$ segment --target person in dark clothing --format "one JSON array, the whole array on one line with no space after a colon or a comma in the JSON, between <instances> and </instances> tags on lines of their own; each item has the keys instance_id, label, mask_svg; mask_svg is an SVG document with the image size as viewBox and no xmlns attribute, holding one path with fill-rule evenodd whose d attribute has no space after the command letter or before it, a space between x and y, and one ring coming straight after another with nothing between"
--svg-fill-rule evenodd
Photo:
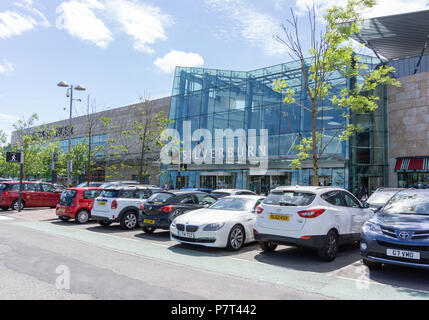
<instances>
[{"instance_id":1,"label":"person in dark clothing","mask_svg":"<svg viewBox=\"0 0 429 320\"><path fill-rule=\"evenodd\" d=\"M368 191L364 184L362 184L361 187L360 192L361 196L361 200L367 200L368 198Z\"/></svg>"}]
</instances>

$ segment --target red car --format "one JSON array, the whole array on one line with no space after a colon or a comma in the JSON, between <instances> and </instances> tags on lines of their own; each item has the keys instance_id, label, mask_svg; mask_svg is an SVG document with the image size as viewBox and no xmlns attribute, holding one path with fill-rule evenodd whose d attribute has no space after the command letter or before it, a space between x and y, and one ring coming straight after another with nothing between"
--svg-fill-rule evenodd
<instances>
[{"instance_id":1,"label":"red car","mask_svg":"<svg viewBox=\"0 0 429 320\"><path fill-rule=\"evenodd\" d=\"M67 221L74 218L77 223L82 224L86 223L90 219L91 215L91 211L93 207L94 199L100 195L102 188L90 187L85 187L79 188L69 188L63 191L59 202L56 207L56 215L63 221Z\"/></svg>"},{"instance_id":2,"label":"red car","mask_svg":"<svg viewBox=\"0 0 429 320\"><path fill-rule=\"evenodd\" d=\"M23 205L22 209L25 207L49 207L54 208L60 199L61 191L50 183L39 182L23 181L22 196L22 203ZM11 208L14 210L19 210L19 181L12 181L8 182L0 182L0 209L5 210Z\"/></svg>"}]
</instances>

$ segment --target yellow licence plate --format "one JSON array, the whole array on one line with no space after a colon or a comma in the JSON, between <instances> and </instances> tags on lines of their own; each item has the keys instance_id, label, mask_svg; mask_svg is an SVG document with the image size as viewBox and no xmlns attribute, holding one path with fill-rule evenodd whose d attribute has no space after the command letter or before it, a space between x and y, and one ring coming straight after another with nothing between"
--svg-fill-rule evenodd
<instances>
[{"instance_id":1,"label":"yellow licence plate","mask_svg":"<svg viewBox=\"0 0 429 320\"><path fill-rule=\"evenodd\" d=\"M155 224L155 220L144 219L143 222L149 224Z\"/></svg>"},{"instance_id":2,"label":"yellow licence plate","mask_svg":"<svg viewBox=\"0 0 429 320\"><path fill-rule=\"evenodd\" d=\"M270 215L269 219L271 220L288 221L289 221L290 216L286 215L270 214Z\"/></svg>"},{"instance_id":3,"label":"yellow licence plate","mask_svg":"<svg viewBox=\"0 0 429 320\"><path fill-rule=\"evenodd\" d=\"M98 202L99 205L105 206L106 204L106 202Z\"/></svg>"}]
</instances>

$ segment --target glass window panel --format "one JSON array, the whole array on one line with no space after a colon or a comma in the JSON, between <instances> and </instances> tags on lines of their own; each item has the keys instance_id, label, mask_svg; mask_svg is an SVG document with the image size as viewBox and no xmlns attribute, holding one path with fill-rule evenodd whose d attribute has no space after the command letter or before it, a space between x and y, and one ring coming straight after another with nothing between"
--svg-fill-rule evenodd
<instances>
[{"instance_id":1,"label":"glass window panel","mask_svg":"<svg viewBox=\"0 0 429 320\"><path fill-rule=\"evenodd\" d=\"M229 118L228 127L234 131L238 129L244 129L244 118L245 114L244 110L237 110L235 111L230 111L229 114Z\"/></svg>"},{"instance_id":2,"label":"glass window panel","mask_svg":"<svg viewBox=\"0 0 429 320\"><path fill-rule=\"evenodd\" d=\"M197 116L200 115L201 101L201 91L197 92L195 92L191 95L188 98L188 115L189 117L193 116Z\"/></svg>"},{"instance_id":3,"label":"glass window panel","mask_svg":"<svg viewBox=\"0 0 429 320\"><path fill-rule=\"evenodd\" d=\"M279 118L280 110L280 106L278 103L277 105L273 105L268 107L264 107L262 110L261 115L261 129L268 129L269 133L269 135L278 135L279 131L280 117Z\"/></svg>"},{"instance_id":4,"label":"glass window panel","mask_svg":"<svg viewBox=\"0 0 429 320\"><path fill-rule=\"evenodd\" d=\"M279 136L279 141L280 139L279 145L280 149L279 151L279 155L284 156L291 156L297 153L293 151L293 145L297 142L298 142L296 135L297 134L290 133L288 134L283 134Z\"/></svg>"},{"instance_id":5,"label":"glass window panel","mask_svg":"<svg viewBox=\"0 0 429 320\"><path fill-rule=\"evenodd\" d=\"M216 92L215 105L215 113L224 112L228 111L229 107L230 89L229 85L228 87L217 88Z\"/></svg>"},{"instance_id":6,"label":"glass window panel","mask_svg":"<svg viewBox=\"0 0 429 320\"><path fill-rule=\"evenodd\" d=\"M231 88L230 99L230 109L233 110L243 110L245 109L246 99L246 88L247 90L246 82L241 83L237 85L233 85Z\"/></svg>"},{"instance_id":7,"label":"glass window panel","mask_svg":"<svg viewBox=\"0 0 429 320\"><path fill-rule=\"evenodd\" d=\"M280 123L280 133L289 133L298 132L300 129L300 123L301 107L295 103L289 104L281 103L280 114L279 113ZM298 99L299 104L299 96L294 99Z\"/></svg>"}]
</instances>

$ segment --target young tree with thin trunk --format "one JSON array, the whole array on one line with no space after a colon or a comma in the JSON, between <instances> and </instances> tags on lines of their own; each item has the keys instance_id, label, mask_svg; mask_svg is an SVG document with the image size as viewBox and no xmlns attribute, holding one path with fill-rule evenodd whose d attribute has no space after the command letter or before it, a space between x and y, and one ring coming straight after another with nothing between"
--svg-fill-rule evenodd
<instances>
[{"instance_id":1,"label":"young tree with thin trunk","mask_svg":"<svg viewBox=\"0 0 429 320\"><path fill-rule=\"evenodd\" d=\"M323 32L318 30L318 19L315 6L308 8L308 16L309 32L301 33L301 28L298 17L291 8L291 19L287 19L287 25L283 25L284 37L276 36L275 38L287 47L292 60L299 61L303 80L301 90L308 98L310 105L305 105L294 98L295 90L284 80L274 82L274 90L285 94L284 103L292 105L297 105L311 114L311 137L297 135L299 142L294 145L297 152L297 158L292 161L291 166L295 169L301 169L303 161L311 159L314 173L312 184L319 186L319 163L329 145L336 139L343 141L347 140L359 131L360 127L351 123L350 119L356 115L372 112L378 108L377 100L379 100L374 91L379 85L387 85L400 86L400 82L389 76L395 69L382 64L372 72L365 63L361 63L360 57L356 55L351 40L352 35L359 32L359 23L362 19L361 15L364 10L370 9L376 4L376 0L349 0L344 7L334 6L328 10L324 18ZM322 111L321 107L327 99L342 113L343 122L331 137L326 137L324 129L317 129L316 120ZM339 72L343 77L351 79L359 77L363 79L351 88L344 87L339 95L333 94L333 87L329 81L335 73ZM309 50L305 49L305 39L309 40Z\"/></svg>"}]
</instances>

